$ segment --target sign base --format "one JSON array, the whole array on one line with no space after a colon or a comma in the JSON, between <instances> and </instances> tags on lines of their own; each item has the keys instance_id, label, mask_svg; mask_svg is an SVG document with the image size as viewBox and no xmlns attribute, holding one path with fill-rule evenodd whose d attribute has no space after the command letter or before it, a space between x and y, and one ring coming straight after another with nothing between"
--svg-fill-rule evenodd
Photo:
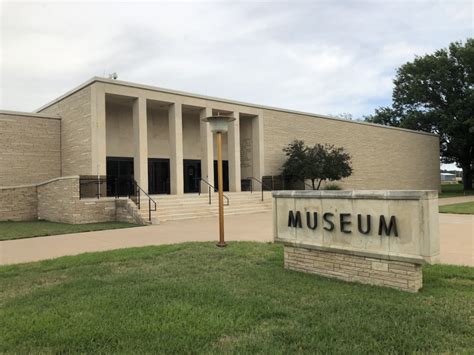
<instances>
[{"instance_id":1,"label":"sign base","mask_svg":"<svg viewBox=\"0 0 474 355\"><path fill-rule=\"evenodd\" d=\"M405 261L398 261L353 255L330 251L318 250L294 246L284 246L284 258L285 268L297 271L318 274L327 277L339 279L346 281L389 287L409 292L417 292L422 286L422 269L421 264Z\"/></svg>"}]
</instances>

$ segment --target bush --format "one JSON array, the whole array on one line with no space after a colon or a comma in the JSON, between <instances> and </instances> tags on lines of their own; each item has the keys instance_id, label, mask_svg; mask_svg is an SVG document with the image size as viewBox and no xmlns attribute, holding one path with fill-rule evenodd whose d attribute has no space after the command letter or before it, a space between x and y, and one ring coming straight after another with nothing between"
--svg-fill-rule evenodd
<instances>
[{"instance_id":1,"label":"bush","mask_svg":"<svg viewBox=\"0 0 474 355\"><path fill-rule=\"evenodd\" d=\"M324 190L342 190L340 186L336 184L332 183L333 184L329 184L325 185Z\"/></svg>"}]
</instances>

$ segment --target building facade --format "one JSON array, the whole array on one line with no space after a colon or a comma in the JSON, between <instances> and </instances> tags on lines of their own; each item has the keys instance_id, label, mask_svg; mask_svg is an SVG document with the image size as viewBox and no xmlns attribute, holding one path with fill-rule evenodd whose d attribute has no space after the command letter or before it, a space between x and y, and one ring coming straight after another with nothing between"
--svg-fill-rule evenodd
<instances>
[{"instance_id":1,"label":"building facade","mask_svg":"<svg viewBox=\"0 0 474 355\"><path fill-rule=\"evenodd\" d=\"M382 126L204 96L102 78L94 78L32 113L0 111L0 187L39 183L58 177L91 175L107 177L107 194L116 194L122 180L132 176L141 188L151 194L180 194L196 192L207 184L201 178L214 186L216 146L208 124L201 119L213 115L228 115L235 118L223 138L223 149L225 188L229 191L240 191L248 179L280 175L285 156L281 149L295 139L302 139L308 145L329 143L343 148L352 155L353 175L337 184L346 189L371 189L438 190L440 185L439 138L432 134Z\"/></svg>"}]
</instances>

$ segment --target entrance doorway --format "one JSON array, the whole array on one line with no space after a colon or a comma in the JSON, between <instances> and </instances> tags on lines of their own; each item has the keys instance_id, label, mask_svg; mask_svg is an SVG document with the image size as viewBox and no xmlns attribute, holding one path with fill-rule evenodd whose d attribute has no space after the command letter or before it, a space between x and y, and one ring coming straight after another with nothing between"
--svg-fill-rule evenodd
<instances>
[{"instance_id":1,"label":"entrance doorway","mask_svg":"<svg viewBox=\"0 0 474 355\"><path fill-rule=\"evenodd\" d=\"M223 190L225 191L229 191L229 169L228 160L224 160L222 161L223 165ZM217 190L218 188L218 173L217 160L214 160L214 185Z\"/></svg>"},{"instance_id":2,"label":"entrance doorway","mask_svg":"<svg viewBox=\"0 0 474 355\"><path fill-rule=\"evenodd\" d=\"M133 193L133 184L132 184L134 173L134 169L133 158L125 157L107 157L106 160L107 182L107 196L127 196Z\"/></svg>"},{"instance_id":3,"label":"entrance doorway","mask_svg":"<svg viewBox=\"0 0 474 355\"><path fill-rule=\"evenodd\" d=\"M170 163L169 159L153 158L148 158L148 188L149 194L170 194Z\"/></svg>"},{"instance_id":4,"label":"entrance doorway","mask_svg":"<svg viewBox=\"0 0 474 355\"><path fill-rule=\"evenodd\" d=\"M201 175L201 160L187 160L183 160L184 188L184 193L195 193L199 192L200 181Z\"/></svg>"}]
</instances>

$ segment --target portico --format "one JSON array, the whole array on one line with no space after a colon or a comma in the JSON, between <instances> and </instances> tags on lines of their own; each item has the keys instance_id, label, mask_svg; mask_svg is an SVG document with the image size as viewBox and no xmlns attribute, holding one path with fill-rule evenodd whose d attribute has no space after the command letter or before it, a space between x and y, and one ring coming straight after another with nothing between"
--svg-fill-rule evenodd
<instances>
[{"instance_id":1,"label":"portico","mask_svg":"<svg viewBox=\"0 0 474 355\"><path fill-rule=\"evenodd\" d=\"M142 189L150 193L159 193L182 194L186 192L198 192L200 183L203 193L208 191L208 183L215 186L214 173L215 168L216 146L208 123L201 119L213 115L227 115L236 118L230 125L228 133L223 136L223 154L228 190L237 192L241 190L241 179L254 176L260 179L263 174L263 116L261 110L257 109L181 95L103 83L96 83L92 90L92 110L91 114L92 130L92 170L94 175L105 175L109 178L120 178L130 174Z\"/></svg>"}]
</instances>

